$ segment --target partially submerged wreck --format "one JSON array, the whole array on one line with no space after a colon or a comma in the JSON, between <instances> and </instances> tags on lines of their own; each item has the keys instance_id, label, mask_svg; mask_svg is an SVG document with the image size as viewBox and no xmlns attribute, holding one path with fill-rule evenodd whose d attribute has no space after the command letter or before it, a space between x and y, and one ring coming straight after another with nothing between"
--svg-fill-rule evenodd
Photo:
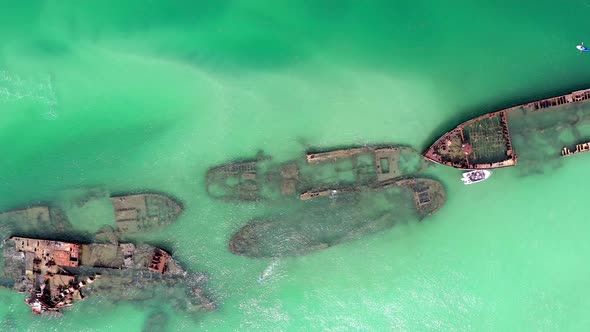
<instances>
[{"instance_id":1,"label":"partially submerged wreck","mask_svg":"<svg viewBox=\"0 0 590 332\"><path fill-rule=\"evenodd\" d=\"M388 180L372 186L332 189L313 190L302 194L302 199L308 200L303 209L297 213L288 213L273 217L253 220L239 230L230 240L228 244L229 249L233 254L254 257L272 257L301 255L327 248L346 241L393 227L397 223L421 219L438 211L444 204L446 197L445 189L438 181L422 178L413 178L398 180Z\"/></svg>"},{"instance_id":2,"label":"partially submerged wreck","mask_svg":"<svg viewBox=\"0 0 590 332\"><path fill-rule=\"evenodd\" d=\"M581 140L587 141L589 133L583 131L582 125L587 123L590 119L590 107L588 101L590 97L590 88L560 96L537 101L486 114L467 121L440 137L424 154L425 158L433 162L461 169L488 169L512 166L516 165L519 158L525 160L545 160L549 157L555 157L570 154L562 151L563 147L579 144Z\"/></svg>"},{"instance_id":3,"label":"partially submerged wreck","mask_svg":"<svg viewBox=\"0 0 590 332\"><path fill-rule=\"evenodd\" d=\"M2 231L0 235L1 236L8 232L17 233L34 233L40 230L47 230L50 232L57 233L64 232L72 228L72 226L68 221L63 211L58 208L44 205L40 205L22 209L14 210L6 212L0 213L0 224Z\"/></svg>"},{"instance_id":4,"label":"partially submerged wreck","mask_svg":"<svg viewBox=\"0 0 590 332\"><path fill-rule=\"evenodd\" d=\"M54 312L71 305L84 297L82 289L96 282L95 286L111 283L111 276L121 277L121 271L130 271L129 278L133 277L136 285L147 282L163 282L168 281L174 284L185 282L188 274L168 253L161 249L147 245L135 245L131 243L110 244L98 243L82 244L31 238L13 237L5 241L3 253L5 265L1 279L3 286L30 295L25 301L32 309L34 313ZM188 298L197 302L196 306L209 310L214 309L214 304L206 298L197 284L204 282L205 278L201 275L200 280L193 284L190 290L191 294ZM139 274L144 278L138 278ZM195 292L201 296L195 296Z\"/></svg>"},{"instance_id":5,"label":"partially submerged wreck","mask_svg":"<svg viewBox=\"0 0 590 332\"><path fill-rule=\"evenodd\" d=\"M585 143L576 144L575 149L576 150L572 151L567 147L564 147L562 150L561 155L564 157L572 156L578 154L588 152L590 151L590 142L583 142Z\"/></svg>"},{"instance_id":6,"label":"partially submerged wreck","mask_svg":"<svg viewBox=\"0 0 590 332\"><path fill-rule=\"evenodd\" d=\"M114 225L106 227L94 237L100 242L96 242L86 235L77 233L59 208L44 206L35 206L24 209L0 213L0 224L3 228L2 235L13 234L26 234L26 237L13 237L3 242L3 254L4 268L0 277L0 285L21 292L30 294L26 301L35 313L55 312L83 298L85 294L99 293L110 295L118 299L125 299L125 295L145 293L162 286L177 289L179 296L174 303L184 303L181 307L197 310L213 310L215 305L201 288L207 279L204 274L187 272L165 250L148 245L118 242L121 237L162 228L176 220L183 210L180 204L168 196L148 193L109 197L113 205ZM45 238L61 238L65 236L70 240L63 241L48 240ZM130 288L143 290L140 292L127 292ZM80 243L70 239L86 239Z\"/></svg>"},{"instance_id":7,"label":"partially submerged wreck","mask_svg":"<svg viewBox=\"0 0 590 332\"><path fill-rule=\"evenodd\" d=\"M247 161L231 163L210 169L207 174L207 191L214 198L229 200L255 201L279 197L295 197L299 193L314 187L323 186L342 188L355 185L368 185L403 177L420 171L424 165L419 153L409 147L395 146L365 146L361 147L306 154L305 160L291 161L277 165L272 163L268 157L260 157Z\"/></svg>"},{"instance_id":8,"label":"partially submerged wreck","mask_svg":"<svg viewBox=\"0 0 590 332\"><path fill-rule=\"evenodd\" d=\"M111 196L110 198L113 204L116 226L119 232L134 233L148 229L150 230L163 228L176 220L183 211L182 205L170 197L158 194L151 194L143 193L137 194L118 196Z\"/></svg>"},{"instance_id":9,"label":"partially submerged wreck","mask_svg":"<svg viewBox=\"0 0 590 332\"><path fill-rule=\"evenodd\" d=\"M238 231L227 244L233 254L255 257L269 257L299 255L332 246L350 239L389 228L397 223L410 220L419 220L439 210L444 204L446 196L443 186L433 179L412 178L427 166L419 153L409 147L389 146L365 146L308 153L304 159L274 165L268 157L228 164L213 168L207 173L207 189L211 197L228 200L256 201L283 197L300 199L284 208L293 209L264 218L254 219Z\"/></svg>"},{"instance_id":10,"label":"partially submerged wreck","mask_svg":"<svg viewBox=\"0 0 590 332\"><path fill-rule=\"evenodd\" d=\"M161 229L176 221L183 211L182 205L172 197L160 194L148 193L137 193L135 194L108 196L113 208L114 223L104 227L95 237L115 241L122 236ZM0 213L0 236L8 236L8 234L26 234L32 236L50 235L61 236L73 230L73 225L68 221L65 213L58 206L42 205ZM101 197L93 197L97 199Z\"/></svg>"}]
</instances>

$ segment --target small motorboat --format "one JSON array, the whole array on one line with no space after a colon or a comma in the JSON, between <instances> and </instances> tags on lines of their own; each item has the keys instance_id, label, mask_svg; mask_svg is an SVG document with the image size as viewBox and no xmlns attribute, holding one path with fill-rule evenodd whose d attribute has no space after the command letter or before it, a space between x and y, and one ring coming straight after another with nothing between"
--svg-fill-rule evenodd
<instances>
[{"instance_id":1,"label":"small motorboat","mask_svg":"<svg viewBox=\"0 0 590 332\"><path fill-rule=\"evenodd\" d=\"M475 170L463 173L463 176L461 180L462 180L465 185L476 183L483 181L487 179L491 176L492 172L487 170Z\"/></svg>"},{"instance_id":2,"label":"small motorboat","mask_svg":"<svg viewBox=\"0 0 590 332\"><path fill-rule=\"evenodd\" d=\"M579 51L586 52L590 50L585 46L584 45L583 41L581 44L576 46L576 47Z\"/></svg>"}]
</instances>

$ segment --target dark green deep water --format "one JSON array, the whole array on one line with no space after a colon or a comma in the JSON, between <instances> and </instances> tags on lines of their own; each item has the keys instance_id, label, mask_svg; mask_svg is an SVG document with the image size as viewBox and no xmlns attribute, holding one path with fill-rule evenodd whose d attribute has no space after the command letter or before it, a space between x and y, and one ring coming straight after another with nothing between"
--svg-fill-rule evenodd
<instances>
[{"instance_id":1,"label":"dark green deep water","mask_svg":"<svg viewBox=\"0 0 590 332\"><path fill-rule=\"evenodd\" d=\"M111 192L155 190L177 196L186 206L185 214L170 228L137 238L166 244L189 269L209 274L209 290L220 307L216 312L191 315L177 312L165 295L139 303L115 302L103 297L88 297L59 319L33 317L20 294L0 290L0 331L139 331L157 327L146 320L151 314L166 317L158 331L240 331L383 330L416 331L578 331L588 329L590 301L590 226L587 219L588 155L555 161L549 167L515 168L497 171L489 181L475 186L463 187L456 170L434 165L427 173L443 182L449 194L446 207L422 223L412 223L300 258L257 260L230 255L225 245L232 234L253 217L263 217L273 208L266 204L241 204L212 201L203 190L206 169L235 158L253 156L261 149L279 161L300 157L306 148L375 143L401 143L422 150L444 132L472 116L532 100L590 87L590 56L576 52L575 45L589 40L589 1L319 1L102 1L80 2L4 2L0 15L0 209L5 210L45 200L68 206L69 193L97 188ZM90 204L84 209L67 209L71 222L81 229L92 230L112 221L107 205ZM269 276L263 284L255 280L265 269Z\"/></svg>"}]
</instances>

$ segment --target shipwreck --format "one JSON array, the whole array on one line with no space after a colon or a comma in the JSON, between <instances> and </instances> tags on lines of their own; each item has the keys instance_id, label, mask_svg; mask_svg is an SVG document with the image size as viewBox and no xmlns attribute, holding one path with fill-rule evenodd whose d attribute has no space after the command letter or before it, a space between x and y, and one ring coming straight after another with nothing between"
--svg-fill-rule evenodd
<instances>
[{"instance_id":1,"label":"shipwreck","mask_svg":"<svg viewBox=\"0 0 590 332\"><path fill-rule=\"evenodd\" d=\"M427 160L440 164L460 169L489 169L513 166L520 160L545 160L552 157L566 156L587 151L586 147L579 144L588 141L590 133L584 131L584 126L590 119L590 108L587 103L590 98L590 88L559 96L532 102L485 114L465 122L440 137L423 155ZM576 151L572 152L566 147L576 145Z\"/></svg>"},{"instance_id":2,"label":"shipwreck","mask_svg":"<svg viewBox=\"0 0 590 332\"><path fill-rule=\"evenodd\" d=\"M139 194L119 195L109 197L113 205L115 224L106 226L97 234L97 238L113 240L120 237L126 235L162 229L177 220L183 211L182 205L172 197L159 194L147 193L137 193Z\"/></svg>"},{"instance_id":3,"label":"shipwreck","mask_svg":"<svg viewBox=\"0 0 590 332\"><path fill-rule=\"evenodd\" d=\"M446 196L444 188L438 181L424 178L406 178L408 179L390 180L368 186L358 186L349 188L312 190L301 194L301 199L308 201L299 212L282 214L260 219L254 219L240 229L230 240L228 244L229 249L233 254L254 257L296 256L331 247L340 243L365 235L388 229L401 222L418 221L438 211L445 204Z\"/></svg>"},{"instance_id":4,"label":"shipwreck","mask_svg":"<svg viewBox=\"0 0 590 332\"><path fill-rule=\"evenodd\" d=\"M140 282L136 274L144 275L145 281L167 280L177 284L187 277L187 272L164 250L147 245L135 245L131 243L108 244L104 243L83 244L42 239L18 237L12 237L3 243L3 253L5 265L0 280L4 286L29 295L25 300L34 313L56 312L63 308L72 306L75 302L84 299L83 288L95 283L110 283L110 275L121 275L121 270L128 270L135 273L136 282ZM198 299L199 305L206 309L214 309L214 304L204 296L202 290L194 288L190 291L201 295ZM159 275L161 278L155 278L151 275Z\"/></svg>"},{"instance_id":5,"label":"shipwreck","mask_svg":"<svg viewBox=\"0 0 590 332\"><path fill-rule=\"evenodd\" d=\"M417 177L428 165L420 154L410 147L390 145L364 146L323 151L309 151L303 159L274 164L269 157L261 156L255 159L231 163L212 168L207 172L207 190L211 197L224 200L253 201L281 198L294 199L278 213L252 220L237 231L227 244L232 254L254 257L296 256L330 247L348 240L389 228L398 223L414 220L420 220L436 212L444 205L446 194L442 185L436 180Z\"/></svg>"},{"instance_id":6,"label":"shipwreck","mask_svg":"<svg viewBox=\"0 0 590 332\"><path fill-rule=\"evenodd\" d=\"M185 303L181 306L190 310L215 310L215 303L209 299L202 288L207 279L204 274L186 271L166 250L148 245L120 242L121 237L159 229L175 221L184 209L174 198L157 194L141 193L128 195L109 196L113 207L114 224L106 226L93 237L78 233L59 208L42 205L0 213L0 224L3 228L3 234L28 234L24 236L11 237L2 243L4 267L0 276L0 285L29 295L25 301L35 313L59 312L62 308L69 307L89 294L99 293L106 294L118 299L124 299L125 289L138 288L148 292L159 287L178 288L179 298L174 303ZM65 241L50 240L67 236ZM79 242L70 239L85 239Z\"/></svg>"},{"instance_id":7,"label":"shipwreck","mask_svg":"<svg viewBox=\"0 0 590 332\"><path fill-rule=\"evenodd\" d=\"M183 206L174 198L166 195L151 193L136 193L125 195L109 195L108 199L112 202L114 223L105 225L95 237L108 240L116 240L122 236L163 229L177 220L183 211ZM59 206L49 205L37 205L15 210L0 213L0 235L8 236L1 233L25 234L38 236L42 234L49 235L63 236L74 229L63 210ZM101 197L92 197L96 200Z\"/></svg>"},{"instance_id":8,"label":"shipwreck","mask_svg":"<svg viewBox=\"0 0 590 332\"><path fill-rule=\"evenodd\" d=\"M280 197L296 197L300 193L315 187L321 186L341 188L356 185L368 185L399 178L419 172L425 165L418 152L408 147L398 146L363 146L354 148L308 153L304 159L275 164L269 157L263 156L250 160L235 162L212 168L207 173L207 190L211 197L226 200L257 201Z\"/></svg>"}]
</instances>

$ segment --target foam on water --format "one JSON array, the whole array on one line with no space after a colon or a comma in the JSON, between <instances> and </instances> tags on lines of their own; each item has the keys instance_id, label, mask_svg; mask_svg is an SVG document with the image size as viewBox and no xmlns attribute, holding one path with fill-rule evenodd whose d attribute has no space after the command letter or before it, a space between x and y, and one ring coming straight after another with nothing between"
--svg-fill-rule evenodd
<instances>
[{"instance_id":1,"label":"foam on water","mask_svg":"<svg viewBox=\"0 0 590 332\"><path fill-rule=\"evenodd\" d=\"M53 78L49 75L45 75L39 78L29 79L25 79L15 74L11 74L5 70L0 70L0 103L7 103L17 101L32 101L37 102L43 106L42 114L45 119L52 120L56 119L58 115L57 110L58 101L53 86Z\"/></svg>"}]
</instances>

